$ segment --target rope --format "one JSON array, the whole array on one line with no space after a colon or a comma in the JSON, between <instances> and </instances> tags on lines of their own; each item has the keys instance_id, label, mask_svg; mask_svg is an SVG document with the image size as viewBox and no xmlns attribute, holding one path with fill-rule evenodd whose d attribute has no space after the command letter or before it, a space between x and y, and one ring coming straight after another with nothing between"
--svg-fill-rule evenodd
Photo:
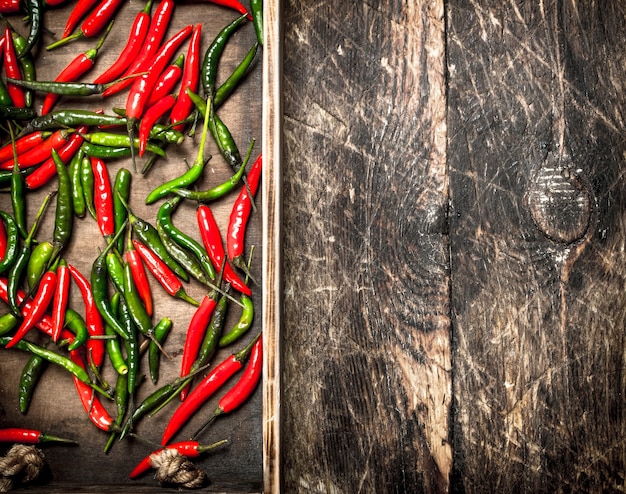
<instances>
[{"instance_id":1,"label":"rope","mask_svg":"<svg viewBox=\"0 0 626 494\"><path fill-rule=\"evenodd\" d=\"M205 472L199 469L184 456L180 454L177 450L167 448L159 452L151 455L151 463L153 467L157 469L155 477L160 483L176 484L182 487L191 489L203 486L207 480L207 476Z\"/></svg>"},{"instance_id":2,"label":"rope","mask_svg":"<svg viewBox=\"0 0 626 494\"><path fill-rule=\"evenodd\" d=\"M14 481L19 480L23 482L29 482L37 478L44 465L44 455L42 451L33 446L18 444L14 444L5 457L0 457L0 492L7 492L13 488Z\"/></svg>"}]
</instances>

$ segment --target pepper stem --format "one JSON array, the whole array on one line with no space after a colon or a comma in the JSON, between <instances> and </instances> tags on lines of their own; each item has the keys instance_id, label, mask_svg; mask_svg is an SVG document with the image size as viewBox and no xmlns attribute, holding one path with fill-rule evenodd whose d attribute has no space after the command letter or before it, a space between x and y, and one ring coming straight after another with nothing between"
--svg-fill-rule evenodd
<instances>
[{"instance_id":1,"label":"pepper stem","mask_svg":"<svg viewBox=\"0 0 626 494\"><path fill-rule=\"evenodd\" d=\"M46 48L47 52L66 44L77 39L84 37L84 33L81 31L77 32L50 44Z\"/></svg>"}]
</instances>

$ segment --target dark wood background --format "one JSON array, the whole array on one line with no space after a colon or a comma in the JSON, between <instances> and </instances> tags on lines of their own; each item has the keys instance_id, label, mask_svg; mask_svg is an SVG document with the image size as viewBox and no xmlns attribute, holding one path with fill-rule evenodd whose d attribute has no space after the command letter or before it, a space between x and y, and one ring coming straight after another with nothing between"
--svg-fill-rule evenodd
<instances>
[{"instance_id":1,"label":"dark wood background","mask_svg":"<svg viewBox=\"0 0 626 494\"><path fill-rule=\"evenodd\" d=\"M624 92L626 7L617 2L567 1L438 1L300 2L284 1L284 293L283 448L284 492L623 492L625 467L624 370Z\"/></svg>"}]
</instances>

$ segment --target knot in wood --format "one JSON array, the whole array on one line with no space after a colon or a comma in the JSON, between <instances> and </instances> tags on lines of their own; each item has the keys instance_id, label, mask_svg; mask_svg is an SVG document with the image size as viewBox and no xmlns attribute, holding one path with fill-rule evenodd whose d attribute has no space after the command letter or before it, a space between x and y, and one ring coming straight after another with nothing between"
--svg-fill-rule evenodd
<instances>
[{"instance_id":1,"label":"knot in wood","mask_svg":"<svg viewBox=\"0 0 626 494\"><path fill-rule=\"evenodd\" d=\"M581 239L586 233L590 222L592 206L592 197L590 187L581 175L581 170L576 170L568 155L556 156L552 152L546 160L535 172L531 178L525 199L526 204L536 225L542 233L552 240L560 243L569 244Z\"/></svg>"}]
</instances>

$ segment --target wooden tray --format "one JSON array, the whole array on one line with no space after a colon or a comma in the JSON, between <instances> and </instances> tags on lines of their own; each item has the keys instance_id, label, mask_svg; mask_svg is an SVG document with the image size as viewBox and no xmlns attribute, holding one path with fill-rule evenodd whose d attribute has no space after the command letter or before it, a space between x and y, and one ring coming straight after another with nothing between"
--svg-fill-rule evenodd
<instances>
[{"instance_id":1,"label":"wooden tray","mask_svg":"<svg viewBox=\"0 0 626 494\"><path fill-rule=\"evenodd\" d=\"M280 483L279 424L279 399L280 248L280 64L281 60L279 0L265 1L265 43L253 69L242 85L221 108L220 116L229 127L243 155L251 139L256 139L252 160L263 150L264 167L261 193L256 198L258 212L252 216L247 233L247 246L256 246L252 269L258 284L252 288L256 312L253 327L242 341L220 352L213 361L218 362L241 347L263 329L265 357L263 383L241 410L217 420L199 440L205 444L227 437L230 445L193 461L207 473L211 483L201 491L245 492L278 491ZM153 492L162 489L150 473L135 481L128 480L128 473L139 460L155 448L140 440L126 440L115 444L107 455L102 451L109 434L95 428L88 420L79 400L70 377L65 371L49 366L38 385L28 413L22 416L17 407L17 385L21 369L29 356L19 351L2 351L0 362L0 425L29 427L78 441L78 447L41 446L46 456L47 469L41 480L28 491L63 492ZM142 201L154 186L179 174L195 159L198 139L187 137L181 147L167 147L167 159L158 161L147 175L133 174L131 206L135 214L153 223L160 202L149 207ZM172 362L163 360L159 386L169 382L178 375L186 328L194 311L193 306L169 296L151 279L155 304L155 321L166 315L174 321L174 327L166 342L166 350L174 356ZM203 52L222 26L237 16L236 12L217 6L190 2L177 5L167 38L185 25L203 22L202 47ZM95 256L105 244L92 217L74 220L75 235L63 256L87 276ZM103 71L116 57L124 43L135 15L145 3L132 0L124 4L87 80ZM37 58L38 80L52 80L73 57L95 45L96 39L81 39L50 52L40 49ZM224 80L245 54L256 38L252 23L247 23L232 37L222 58L218 80ZM213 155L197 188L204 189L222 182L229 176L230 170L209 137L207 153ZM164 424L175 408L175 401L156 416L144 418L135 431L145 440L159 444ZM174 221L178 227L199 239L194 205L187 203L176 212ZM44 21L47 28L56 33L61 32L74 1L66 6L46 11ZM127 92L123 92L109 99L94 97L78 102L81 107L102 108L123 107ZM185 440L215 409L218 393L175 439ZM57 187L53 179L48 185L28 194L28 212L30 222L44 195ZM235 193L211 205L220 226L225 227ZM36 237L42 240L51 238L54 214L51 208ZM189 295L199 300L209 291L197 282L191 281L184 286ZM112 181L121 166L132 170L129 158L107 161ZM71 305L83 314L84 307L77 287L73 285ZM239 308L231 303L225 328L231 327L239 316ZM147 378L142 384L136 398L141 399L156 388ZM1 194L0 208L10 211L9 194ZM77 102L64 97L56 107L75 107ZM9 20L23 33L26 28L18 16ZM114 379L110 365L105 368L105 379ZM43 46L51 42L50 36L44 35ZM106 403L108 409L115 415L114 404ZM186 43L178 52L186 53Z\"/></svg>"}]
</instances>

